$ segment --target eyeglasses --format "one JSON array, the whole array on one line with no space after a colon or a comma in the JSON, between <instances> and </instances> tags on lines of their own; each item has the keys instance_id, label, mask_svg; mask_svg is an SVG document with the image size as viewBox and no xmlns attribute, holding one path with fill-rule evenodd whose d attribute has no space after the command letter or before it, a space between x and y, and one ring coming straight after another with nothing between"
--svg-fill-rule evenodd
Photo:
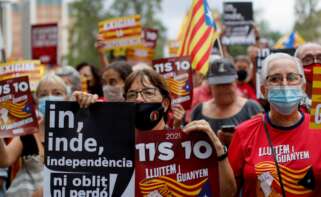
<instances>
[{"instance_id":1,"label":"eyeglasses","mask_svg":"<svg viewBox=\"0 0 321 197\"><path fill-rule=\"evenodd\" d=\"M321 54L314 55L310 54L302 58L302 64L305 65L309 65L315 63L317 63L321 64Z\"/></svg>"},{"instance_id":2,"label":"eyeglasses","mask_svg":"<svg viewBox=\"0 0 321 197\"><path fill-rule=\"evenodd\" d=\"M155 88L145 88L139 91L136 91L132 90L127 92L126 97L127 100L130 101L135 101L137 98L139 93L141 95L144 100L151 99L155 96L156 96L157 90L159 89Z\"/></svg>"},{"instance_id":3,"label":"eyeglasses","mask_svg":"<svg viewBox=\"0 0 321 197\"><path fill-rule=\"evenodd\" d=\"M297 85L301 83L303 76L301 74L295 73L287 73L286 76L286 80L288 85ZM273 85L282 85L284 78L282 74L274 74L266 77L268 84Z\"/></svg>"}]
</instances>

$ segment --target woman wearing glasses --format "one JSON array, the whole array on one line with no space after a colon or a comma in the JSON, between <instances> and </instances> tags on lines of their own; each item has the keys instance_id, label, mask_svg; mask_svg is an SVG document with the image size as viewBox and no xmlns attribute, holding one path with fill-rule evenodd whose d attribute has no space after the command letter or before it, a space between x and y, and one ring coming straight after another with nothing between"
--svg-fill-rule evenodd
<instances>
[{"instance_id":1,"label":"woman wearing glasses","mask_svg":"<svg viewBox=\"0 0 321 197\"><path fill-rule=\"evenodd\" d=\"M124 89L125 93L125 98L127 101L143 103L154 103L149 105L138 105L136 117L136 128L140 130L159 130L166 129L166 123L168 110L169 110L171 101L168 89L163 78L159 74L152 70L145 70L134 71L126 80ZM221 196L233 196L236 190L236 185L233 172L227 159L226 158L226 150L213 131L208 123L204 120L200 120L196 121L192 121L182 130L187 133L198 131L204 132L208 135L212 142L219 160L219 174L220 190Z\"/></svg>"},{"instance_id":2,"label":"woman wearing glasses","mask_svg":"<svg viewBox=\"0 0 321 197\"><path fill-rule=\"evenodd\" d=\"M142 70L136 71L129 75L125 82L124 91L125 100L130 102L145 103L151 103L148 105L137 105L136 116L136 128L140 130L161 130L166 128L167 116L170 108L171 100L170 95L165 82L160 76L159 74L152 70L146 69Z\"/></svg>"},{"instance_id":3,"label":"woman wearing glasses","mask_svg":"<svg viewBox=\"0 0 321 197\"><path fill-rule=\"evenodd\" d=\"M321 133L309 128L310 116L299 111L299 104L304 95L305 81L303 69L301 63L298 59L283 53L278 53L270 55L264 62L261 73L261 89L262 93L269 103L271 107L270 111L263 115L258 115L251 119L241 124L237 129L233 137L229 150L229 159L235 175L239 191L242 191L242 196L320 196L320 189L321 169L320 150L318 142Z\"/></svg>"}]
</instances>

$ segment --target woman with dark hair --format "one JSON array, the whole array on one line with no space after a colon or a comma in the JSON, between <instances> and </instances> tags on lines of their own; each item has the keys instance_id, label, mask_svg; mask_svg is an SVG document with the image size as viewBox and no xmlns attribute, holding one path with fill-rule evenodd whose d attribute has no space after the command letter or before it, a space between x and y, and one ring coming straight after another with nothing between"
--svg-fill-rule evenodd
<instances>
[{"instance_id":1,"label":"woman with dark hair","mask_svg":"<svg viewBox=\"0 0 321 197\"><path fill-rule=\"evenodd\" d=\"M104 96L103 95L101 80L98 69L93 65L90 64L86 62L85 62L78 64L76 67L77 70L83 78L84 77L88 82L88 92L92 94L96 94L100 97Z\"/></svg>"},{"instance_id":2,"label":"woman with dark hair","mask_svg":"<svg viewBox=\"0 0 321 197\"><path fill-rule=\"evenodd\" d=\"M136 70L128 76L125 82L124 91L125 100L129 102L136 102L135 127L138 131L151 131L169 129L166 124L171 104L171 99L169 90L164 79L156 71L149 69ZM220 193L221 196L233 196L236 192L236 184L233 172L227 159L227 155L226 150L212 129L208 122L204 120L197 121L192 121L182 130L187 133L194 132L204 132L209 136L219 160L218 168Z\"/></svg>"},{"instance_id":3,"label":"woman with dark hair","mask_svg":"<svg viewBox=\"0 0 321 197\"><path fill-rule=\"evenodd\" d=\"M127 62L123 61L118 61L109 65L102 70L102 78L103 92L104 96L107 101L123 101L124 99L123 94L124 90L124 86L126 78L132 73L132 67Z\"/></svg>"},{"instance_id":4,"label":"woman with dark hair","mask_svg":"<svg viewBox=\"0 0 321 197\"><path fill-rule=\"evenodd\" d=\"M157 73L153 70L148 69L144 69L133 72L126 80L124 89L125 93L125 97L127 101L140 103L137 105L136 118L136 129L141 130L162 130L167 128L166 123L171 101L170 94L164 79ZM182 130L187 133L194 132L203 132L208 135L212 142L219 159L219 166L218 164L221 196L233 196L236 191L236 185L233 173L228 160L226 158L226 154L224 151L224 147L214 132L213 132L209 123L204 120L192 121ZM150 105L145 105L141 103L148 103Z\"/></svg>"},{"instance_id":5,"label":"woman with dark hair","mask_svg":"<svg viewBox=\"0 0 321 197\"><path fill-rule=\"evenodd\" d=\"M171 100L170 95L166 83L162 77L158 73L153 70L145 69L136 71L129 75L125 83L124 89L124 93L126 101L132 102L143 103L152 103L149 105L137 105L136 119L136 128L140 130L161 130L166 128L167 115L170 109ZM151 115L154 114L154 116Z\"/></svg>"}]
</instances>

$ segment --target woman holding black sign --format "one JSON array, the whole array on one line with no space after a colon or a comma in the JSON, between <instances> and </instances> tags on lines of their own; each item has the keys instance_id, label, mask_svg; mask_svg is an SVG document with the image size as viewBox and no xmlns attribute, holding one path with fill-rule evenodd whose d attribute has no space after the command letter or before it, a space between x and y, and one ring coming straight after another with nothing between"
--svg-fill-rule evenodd
<instances>
[{"instance_id":1,"label":"woman holding black sign","mask_svg":"<svg viewBox=\"0 0 321 197\"><path fill-rule=\"evenodd\" d=\"M171 102L170 94L164 79L158 73L153 70L148 69L144 69L133 72L126 80L124 88L125 101L137 103L136 116L136 129L143 131L152 131L170 129L167 125L168 113L170 108ZM184 132L189 133L195 131L203 131L209 136L213 143L219 162L218 167L220 195L222 196L233 196L236 192L236 185L233 173L228 160L226 150L216 135L212 130L209 124L204 119L199 121L194 121L188 124L183 130ZM175 121L179 123L184 117L183 110L177 110L176 114L174 113Z\"/></svg>"}]
</instances>

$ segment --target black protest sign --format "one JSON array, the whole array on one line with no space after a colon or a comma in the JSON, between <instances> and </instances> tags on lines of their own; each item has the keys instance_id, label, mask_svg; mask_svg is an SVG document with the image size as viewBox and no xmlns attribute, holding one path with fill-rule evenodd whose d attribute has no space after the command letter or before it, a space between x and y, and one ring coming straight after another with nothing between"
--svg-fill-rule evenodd
<instances>
[{"instance_id":1,"label":"black protest sign","mask_svg":"<svg viewBox=\"0 0 321 197\"><path fill-rule=\"evenodd\" d=\"M253 7L251 2L225 2L223 6L224 8L224 12L223 16L225 29L224 30L224 34L222 38L222 43L226 45L233 45L237 44L246 45L254 44L256 40L255 39L255 30L252 25L253 21Z\"/></svg>"},{"instance_id":2,"label":"black protest sign","mask_svg":"<svg viewBox=\"0 0 321 197\"><path fill-rule=\"evenodd\" d=\"M279 49L271 49L271 53L285 53L289 55L294 56L296 49L294 48L283 48Z\"/></svg>"},{"instance_id":3,"label":"black protest sign","mask_svg":"<svg viewBox=\"0 0 321 197\"><path fill-rule=\"evenodd\" d=\"M253 9L252 2L225 2L223 5L224 12L223 14L224 24L231 24L235 23L248 22L253 21Z\"/></svg>"},{"instance_id":4,"label":"black protest sign","mask_svg":"<svg viewBox=\"0 0 321 197\"><path fill-rule=\"evenodd\" d=\"M45 177L45 188L48 187L45 191L46 196L120 196L129 191L134 191L133 173L134 169L134 123L135 105L130 103L96 103L92 105L87 109L79 109L78 103L72 102L47 102L46 105L45 161L45 165L49 175Z\"/></svg>"}]
</instances>

